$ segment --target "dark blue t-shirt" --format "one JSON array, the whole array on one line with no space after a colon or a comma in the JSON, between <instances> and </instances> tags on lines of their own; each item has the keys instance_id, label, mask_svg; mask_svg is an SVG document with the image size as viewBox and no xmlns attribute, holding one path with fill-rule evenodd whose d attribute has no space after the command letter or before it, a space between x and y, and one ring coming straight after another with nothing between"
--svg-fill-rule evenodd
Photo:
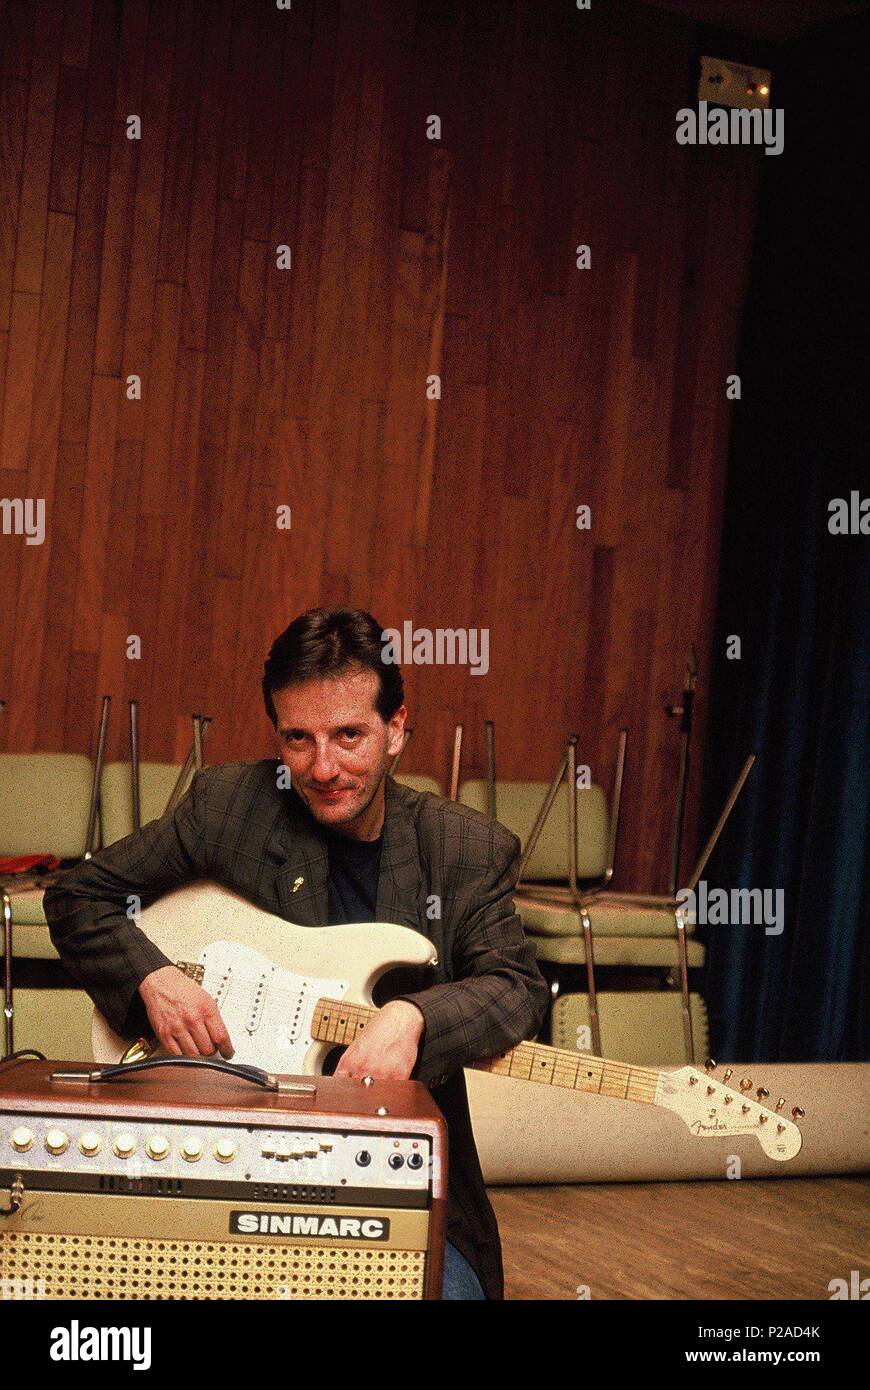
<instances>
[{"instance_id":1,"label":"dark blue t-shirt","mask_svg":"<svg viewBox=\"0 0 870 1390\"><path fill-rule=\"evenodd\" d=\"M328 887L329 925L375 921L380 862L382 846L382 836L375 841L361 841L333 833L327 833L329 861Z\"/></svg>"}]
</instances>

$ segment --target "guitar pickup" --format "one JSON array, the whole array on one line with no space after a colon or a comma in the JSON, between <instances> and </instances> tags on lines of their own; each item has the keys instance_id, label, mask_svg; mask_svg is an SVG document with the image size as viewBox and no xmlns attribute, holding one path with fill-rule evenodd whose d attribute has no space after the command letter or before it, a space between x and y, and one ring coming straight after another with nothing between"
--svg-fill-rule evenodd
<instances>
[{"instance_id":1,"label":"guitar pickup","mask_svg":"<svg viewBox=\"0 0 870 1390\"><path fill-rule=\"evenodd\" d=\"M259 978L257 985L251 1010L247 1020L246 1028L249 1033L255 1032L261 1022L264 1009L269 976L265 971Z\"/></svg>"}]
</instances>

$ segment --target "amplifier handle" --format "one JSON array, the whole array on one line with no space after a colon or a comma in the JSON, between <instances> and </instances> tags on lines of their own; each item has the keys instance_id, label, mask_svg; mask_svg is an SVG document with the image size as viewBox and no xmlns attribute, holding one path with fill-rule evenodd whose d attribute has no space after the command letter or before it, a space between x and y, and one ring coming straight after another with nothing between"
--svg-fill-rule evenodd
<instances>
[{"instance_id":1,"label":"amplifier handle","mask_svg":"<svg viewBox=\"0 0 870 1390\"><path fill-rule=\"evenodd\" d=\"M311 1095L316 1094L316 1087L310 1084L284 1081L278 1076L247 1064L238 1064L227 1061L208 1058L176 1057L149 1058L136 1062L112 1065L95 1070L81 1071L59 1071L51 1073L50 1080L54 1082L86 1082L90 1084L117 1080L133 1073L138 1073L160 1067L177 1066L196 1069L207 1069L219 1071L268 1090Z\"/></svg>"}]
</instances>

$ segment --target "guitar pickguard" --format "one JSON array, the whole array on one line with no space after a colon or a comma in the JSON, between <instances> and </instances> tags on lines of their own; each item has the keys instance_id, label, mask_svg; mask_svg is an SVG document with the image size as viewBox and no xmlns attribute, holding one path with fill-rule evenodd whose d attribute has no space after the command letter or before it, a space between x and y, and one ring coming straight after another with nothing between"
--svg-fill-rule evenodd
<instances>
[{"instance_id":1,"label":"guitar pickguard","mask_svg":"<svg viewBox=\"0 0 870 1390\"><path fill-rule=\"evenodd\" d=\"M202 986L215 1000L235 1049L233 1061L255 1065L266 1070L289 1074L303 1074L305 1057L312 1045L311 1024L314 1009L319 997L345 998L350 981L298 974L280 967L258 952L236 942L225 940L211 943L201 951L198 961L204 970Z\"/></svg>"}]
</instances>

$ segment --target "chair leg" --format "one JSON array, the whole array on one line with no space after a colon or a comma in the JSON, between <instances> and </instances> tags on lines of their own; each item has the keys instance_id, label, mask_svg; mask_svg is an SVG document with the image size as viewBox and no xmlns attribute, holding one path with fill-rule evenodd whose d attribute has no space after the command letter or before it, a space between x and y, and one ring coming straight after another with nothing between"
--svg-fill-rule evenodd
<instances>
[{"instance_id":1,"label":"chair leg","mask_svg":"<svg viewBox=\"0 0 870 1390\"><path fill-rule=\"evenodd\" d=\"M494 722L488 719L485 723L486 786L487 792L487 812L493 819L497 819L496 775L495 762L495 747Z\"/></svg>"},{"instance_id":2,"label":"chair leg","mask_svg":"<svg viewBox=\"0 0 870 1390\"><path fill-rule=\"evenodd\" d=\"M688 968L686 938L686 919L682 907L676 907L675 912L679 961L685 1053L687 1062L691 1063L695 1062L688 977Z\"/></svg>"},{"instance_id":3,"label":"chair leg","mask_svg":"<svg viewBox=\"0 0 870 1390\"><path fill-rule=\"evenodd\" d=\"M567 749L560 763L559 768L546 794L522 852L515 889L519 890L528 863L534 851L555 799L562 781L565 776L568 765L569 755ZM576 736L572 736L575 746L577 741Z\"/></svg>"},{"instance_id":4,"label":"chair leg","mask_svg":"<svg viewBox=\"0 0 870 1390\"><path fill-rule=\"evenodd\" d=\"M464 727L462 723L457 723L455 726L448 795L448 799L453 802L457 802L460 782L460 772L461 768Z\"/></svg>"},{"instance_id":5,"label":"chair leg","mask_svg":"<svg viewBox=\"0 0 870 1390\"><path fill-rule=\"evenodd\" d=\"M580 895L577 878L577 823L576 736L572 736L567 748L568 766L568 858L569 890L574 911L579 912L584 942L590 1021L594 1055L602 1055L595 980L591 919Z\"/></svg>"},{"instance_id":6,"label":"chair leg","mask_svg":"<svg viewBox=\"0 0 870 1390\"><path fill-rule=\"evenodd\" d=\"M548 1043L552 1043L553 1035L553 1028L552 1021L554 1005L561 991L562 983L560 976L560 965L544 962L539 962L539 968L548 988L548 996L546 1010L537 1036L538 1040Z\"/></svg>"},{"instance_id":7,"label":"chair leg","mask_svg":"<svg viewBox=\"0 0 870 1390\"><path fill-rule=\"evenodd\" d=\"M2 893L2 904L4 927L4 1034L5 1057L11 1056L14 1050L14 1009L12 971L12 955L13 941L11 900L5 889Z\"/></svg>"},{"instance_id":8,"label":"chair leg","mask_svg":"<svg viewBox=\"0 0 870 1390\"><path fill-rule=\"evenodd\" d=\"M595 978L592 931L590 918L585 905L579 908L583 933L586 962L587 990L589 1003L590 1021L594 1055L602 1056L599 1016L597 1006L597 992Z\"/></svg>"},{"instance_id":9,"label":"chair leg","mask_svg":"<svg viewBox=\"0 0 870 1390\"><path fill-rule=\"evenodd\" d=\"M94 849L98 814L100 810L100 789L111 706L111 695L103 695L97 749L94 768L87 825L84 859L89 860L92 856Z\"/></svg>"}]
</instances>

